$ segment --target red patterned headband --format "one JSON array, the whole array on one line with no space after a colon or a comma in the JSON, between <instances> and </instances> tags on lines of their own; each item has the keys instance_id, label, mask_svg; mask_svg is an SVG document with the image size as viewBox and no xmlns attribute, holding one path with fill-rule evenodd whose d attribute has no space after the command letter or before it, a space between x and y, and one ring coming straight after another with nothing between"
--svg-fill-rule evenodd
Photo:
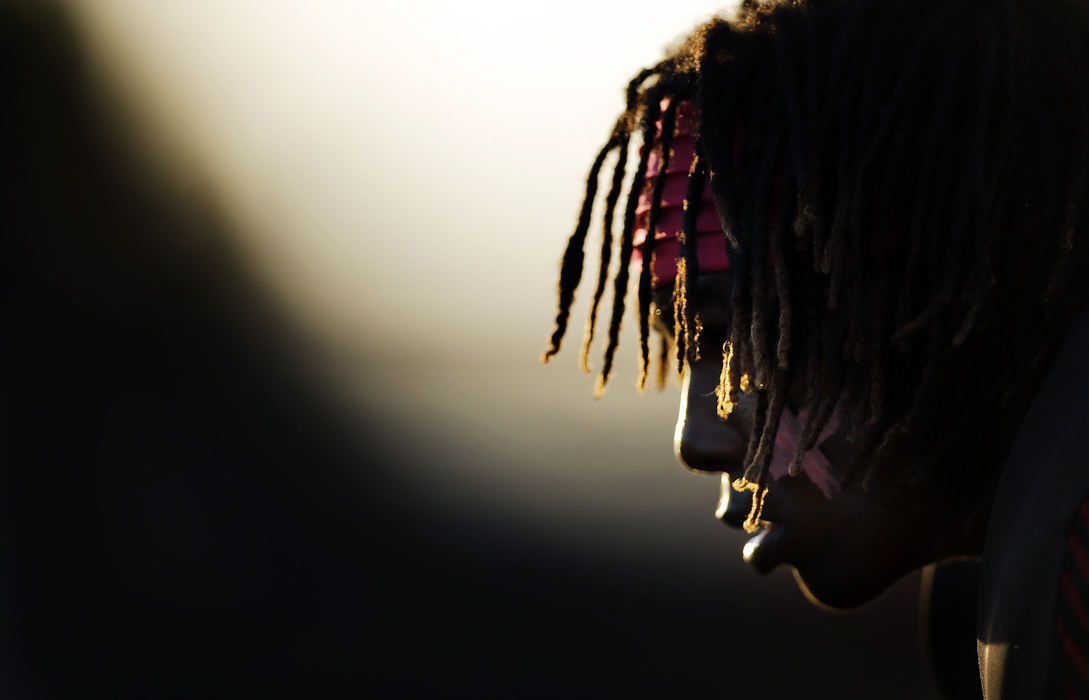
<instances>
[{"instance_id":1,"label":"red patterned headband","mask_svg":"<svg viewBox=\"0 0 1089 700\"><path fill-rule=\"evenodd\" d=\"M682 256L679 237L683 229L683 205L687 188L688 174L695 157L696 140L694 133L696 118L694 105L688 101L678 104L672 143L672 154L665 174L660 217L656 228L654 249L652 255L652 287L657 289L673 284L677 275L677 261ZM729 270L729 260L723 233L708 184L705 184L696 225L698 258L700 273ZM654 149L649 157L645 184L639 198L634 233L634 246L633 261L643 262L642 250L646 241L648 217L654 183L660 172L659 140L657 136L650 147ZM663 100L661 107L664 111L670 102ZM661 124L659 120L658 127L660 134Z\"/></svg>"}]
</instances>

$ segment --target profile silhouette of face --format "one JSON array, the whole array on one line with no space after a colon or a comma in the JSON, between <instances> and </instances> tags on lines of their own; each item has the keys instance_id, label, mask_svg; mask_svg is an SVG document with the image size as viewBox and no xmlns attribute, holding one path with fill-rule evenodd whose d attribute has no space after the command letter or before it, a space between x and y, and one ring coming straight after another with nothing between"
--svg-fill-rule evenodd
<instances>
[{"instance_id":1,"label":"profile silhouette of face","mask_svg":"<svg viewBox=\"0 0 1089 700\"><path fill-rule=\"evenodd\" d=\"M857 448L847 438L847 421L833 416L814 450L807 454L800 475L789 476L786 467L793 454L798 412L804 411L804 381L801 377L780 425L759 532L744 546L743 558L762 574L784 564L792 566L802 588L815 602L837 608L851 608L873 599L902 576L923 565L947 556L978 553L983 533L969 528L964 514L972 508L960 507L954 511L923 482L913 489L896 488L879 479L866 489L858 478L844 485L839 476ZM730 485L738 477L752 428L754 399L747 393L725 421L718 416L716 394L722 365L722 348L728 320L727 272L700 275L697 311L702 326L699 353L690 353L685 366L674 445L678 458L689 470L721 476L721 496L716 516L732 527L741 527L750 511L752 497L749 491L735 491ZM658 332L672 334L671 288L657 291L655 319ZM887 466L912 459L913 455L890 454Z\"/></svg>"}]
</instances>

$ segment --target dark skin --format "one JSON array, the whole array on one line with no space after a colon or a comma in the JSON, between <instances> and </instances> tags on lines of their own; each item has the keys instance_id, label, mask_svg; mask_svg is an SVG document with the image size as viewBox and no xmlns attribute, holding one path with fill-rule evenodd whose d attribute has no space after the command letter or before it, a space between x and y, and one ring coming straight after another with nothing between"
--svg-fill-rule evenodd
<instances>
[{"instance_id":1,"label":"dark skin","mask_svg":"<svg viewBox=\"0 0 1089 700\"><path fill-rule=\"evenodd\" d=\"M802 588L815 602L837 608L851 608L873 599L903 575L930 562L957 555L981 555L987 517L968 517L987 510L993 483L971 491L975 502L950 504L925 485L916 486L917 493L907 494L879 481L867 491L858 480L827 497L805 471L797 476L773 475L762 515L766 533L757 547L750 541L744 558L760 573L767 573L780 564L791 564ZM717 415L715 393L721 369L721 352L727 317L725 272L701 275L697 312L702 324L699 358L690 353L686 366L674 443L676 452L683 465L696 472L722 474L724 499L717 515L727 524L739 528L750 508L751 494L732 490L729 485L739 474L753 420L752 397L744 397L725 422ZM840 426L817 447L828 458L833 475L854 456L855 445L847 439L847 427ZM671 287L656 292L656 329L672 338ZM804 380L797 380L790 407L795 411L804 405ZM910 453L886 457L888 462L918 458ZM978 459L996 459L992 454L978 453Z\"/></svg>"}]
</instances>

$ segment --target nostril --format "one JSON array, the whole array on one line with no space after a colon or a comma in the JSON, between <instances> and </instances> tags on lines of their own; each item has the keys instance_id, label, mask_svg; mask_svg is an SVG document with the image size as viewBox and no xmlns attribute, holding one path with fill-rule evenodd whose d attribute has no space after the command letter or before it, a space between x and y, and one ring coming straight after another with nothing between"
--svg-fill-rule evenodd
<instances>
[{"instance_id":1,"label":"nostril","mask_svg":"<svg viewBox=\"0 0 1089 700\"><path fill-rule=\"evenodd\" d=\"M741 465L747 445L741 434L731 426L718 420L716 416L714 421L709 421L705 424L695 421L689 421L683 426L679 426L674 441L674 451L678 459L684 466L693 471L719 473L737 469Z\"/></svg>"},{"instance_id":2,"label":"nostril","mask_svg":"<svg viewBox=\"0 0 1089 700\"><path fill-rule=\"evenodd\" d=\"M674 451L679 461L689 470L700 472L720 472L726 469L726 464L715 458L715 445L697 432L686 429L677 436L674 442Z\"/></svg>"},{"instance_id":3,"label":"nostril","mask_svg":"<svg viewBox=\"0 0 1089 700\"><path fill-rule=\"evenodd\" d=\"M699 453L686 443L682 442L674 451L679 461L688 469L695 471L706 471L704 464Z\"/></svg>"}]
</instances>

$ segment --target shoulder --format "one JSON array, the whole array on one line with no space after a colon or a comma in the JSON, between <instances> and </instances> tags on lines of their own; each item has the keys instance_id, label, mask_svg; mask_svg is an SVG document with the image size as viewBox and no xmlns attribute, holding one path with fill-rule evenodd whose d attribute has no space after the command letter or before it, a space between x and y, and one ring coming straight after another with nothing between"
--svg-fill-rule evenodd
<instances>
[{"instance_id":1,"label":"shoulder","mask_svg":"<svg viewBox=\"0 0 1089 700\"><path fill-rule=\"evenodd\" d=\"M1070 672L1087 671L1081 682L1089 681L1089 667L1080 665L1089 655L1089 620L1081 617L1089 600L1089 450L1089 313L1083 311L1074 321L1057 354L1049 374L1039 388L1020 429L1004 469L992 510L982 562L978 616L979 661L985 695L989 700L1043 697L1047 688L1075 677Z\"/></svg>"}]
</instances>

